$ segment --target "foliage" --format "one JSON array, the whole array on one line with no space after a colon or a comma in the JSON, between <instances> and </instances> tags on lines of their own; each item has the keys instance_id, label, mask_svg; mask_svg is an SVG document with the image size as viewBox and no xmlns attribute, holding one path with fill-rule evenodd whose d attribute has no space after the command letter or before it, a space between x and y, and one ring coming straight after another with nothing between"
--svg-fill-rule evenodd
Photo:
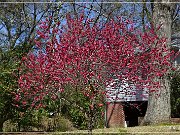
<instances>
[{"instance_id":1,"label":"foliage","mask_svg":"<svg viewBox=\"0 0 180 135\"><path fill-rule=\"evenodd\" d=\"M3 122L9 119L13 118L13 116L16 112L14 111L16 110L12 103L13 103L13 97L12 92L13 92L18 88L18 84L17 80L18 76L18 68L20 63L20 59L18 58L21 54L15 51L7 51L3 52L3 50L0 54L0 122Z\"/></svg>"},{"instance_id":2,"label":"foliage","mask_svg":"<svg viewBox=\"0 0 180 135\"><path fill-rule=\"evenodd\" d=\"M3 131L7 132L24 131L22 132L35 131L47 131L45 132L54 131L52 132L59 131L63 132L67 131L71 131L75 129L74 128L71 122L67 119L62 116L57 115L52 117L49 117L48 112L43 109L38 109L40 110L28 110L25 112L19 112L18 115L20 116L13 116L19 119L17 119L9 120L4 123L4 126Z\"/></svg>"},{"instance_id":3,"label":"foliage","mask_svg":"<svg viewBox=\"0 0 180 135\"><path fill-rule=\"evenodd\" d=\"M75 129L72 124L69 120L60 115L56 115L51 118L47 117L43 117L40 122L41 124L40 128L41 127L43 131L49 131L47 132L52 131L58 131L60 132L71 131Z\"/></svg>"},{"instance_id":4,"label":"foliage","mask_svg":"<svg viewBox=\"0 0 180 135\"><path fill-rule=\"evenodd\" d=\"M12 99L14 92L18 90L18 86L19 68L21 61L22 56L25 56L32 49L33 45L33 40L38 36L35 33L36 27L41 20L46 16L53 12L57 12L58 9L54 8L56 4L49 4L43 5L45 4L29 3L1 3L0 6L1 15L0 16L0 26L1 24L0 33L0 88L0 132L2 129L2 123L9 119L13 120L15 119L17 120L19 116L18 114L26 110L26 108L22 108L18 110L14 104ZM52 19L57 18L55 14ZM61 6L59 3L59 8ZM27 117L29 117L29 113L28 115ZM27 119L29 118L24 118Z\"/></svg>"},{"instance_id":5,"label":"foliage","mask_svg":"<svg viewBox=\"0 0 180 135\"><path fill-rule=\"evenodd\" d=\"M83 14L81 17L75 19L70 16L67 16L67 26L61 27L59 21L53 29L48 30L49 19L41 23L37 32L41 40L35 41L38 51L29 53L28 57L23 57L23 61L19 83L20 88L16 95L15 100L20 103L20 107L28 107L32 108L37 107L43 107L44 100L47 96L52 98L53 100L63 93L70 93L71 90L76 91L72 94L78 93L86 99L88 103L80 101L76 106L83 103L86 118L89 122L88 129L92 130L95 120L96 108L103 106L104 98L110 94L110 91L105 91L105 88L116 79L120 80L118 85L126 87L124 89L135 87L143 89L144 87L148 88L149 92L154 92L159 87L159 82L153 81L157 77L162 77L170 69L171 65L170 61L169 61L171 54L166 45L166 40L163 38L158 38L153 27L148 32L144 33L136 32L131 21L125 21L121 18L117 18L117 20L112 20L104 25L98 24L91 25L92 20L87 20L84 22ZM74 89L65 89L69 85ZM131 85L126 86L127 82ZM62 99L66 97L61 97Z\"/></svg>"},{"instance_id":6,"label":"foliage","mask_svg":"<svg viewBox=\"0 0 180 135\"><path fill-rule=\"evenodd\" d=\"M88 121L87 115L87 111L89 108L89 107L91 104L90 100L81 93L82 92L76 91L72 88L68 87L69 92L67 94L66 92L62 93L62 97L67 97L60 100L64 101L61 103L61 113L66 117L73 122L73 126L79 129L86 129L88 125L89 119ZM103 110L104 112L104 107L98 108L100 107L96 108L95 119L96 119L96 123L94 124L94 128L96 128L103 127L104 123L104 116L102 114ZM65 92L66 90L68 88L65 88ZM99 102L101 102L100 100Z\"/></svg>"}]
</instances>

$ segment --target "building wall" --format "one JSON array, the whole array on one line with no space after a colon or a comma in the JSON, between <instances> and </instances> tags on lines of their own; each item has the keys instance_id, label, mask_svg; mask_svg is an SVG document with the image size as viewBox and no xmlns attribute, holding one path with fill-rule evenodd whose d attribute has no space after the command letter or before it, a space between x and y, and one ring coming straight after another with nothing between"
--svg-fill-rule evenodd
<instances>
[{"instance_id":1,"label":"building wall","mask_svg":"<svg viewBox=\"0 0 180 135\"><path fill-rule=\"evenodd\" d=\"M173 123L180 124L180 118L171 118L171 122Z\"/></svg>"},{"instance_id":2,"label":"building wall","mask_svg":"<svg viewBox=\"0 0 180 135\"><path fill-rule=\"evenodd\" d=\"M124 127L125 121L125 116L123 108L123 104L122 106L121 102L117 102L113 103L107 104L106 109L106 126L109 127Z\"/></svg>"}]
</instances>

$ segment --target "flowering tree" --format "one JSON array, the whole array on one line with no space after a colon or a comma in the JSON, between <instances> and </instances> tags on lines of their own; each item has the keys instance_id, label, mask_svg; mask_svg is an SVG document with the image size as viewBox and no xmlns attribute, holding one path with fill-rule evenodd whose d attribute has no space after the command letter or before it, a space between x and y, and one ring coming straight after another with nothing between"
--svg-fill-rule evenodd
<instances>
[{"instance_id":1,"label":"flowering tree","mask_svg":"<svg viewBox=\"0 0 180 135\"><path fill-rule=\"evenodd\" d=\"M127 81L130 85L124 88L125 89L136 86L136 88L141 90L145 87L151 92L155 91L160 87L159 82L154 79L157 77L161 77L167 73L171 66L170 59L171 54L166 45L166 39L158 37L155 33L153 28L148 30L145 34L134 30L133 26L134 26L133 22L117 18L117 20L112 20L105 24L94 24L92 20L84 20L83 14L81 17L75 19L71 16L67 16L66 25L62 26L59 22L51 29L47 30L49 21L48 19L41 24L37 33L42 40L35 41L36 45L35 45L38 50L37 52L30 52L28 56L22 59L22 64L21 75L19 79L19 90L15 96L15 100L23 107L43 107L43 102L46 97L50 97L54 99L58 98L58 95L69 91L70 89L65 88L70 85L76 91L81 94L89 100L89 107L86 111L87 117L90 123L88 128L91 132L93 123L96 109L104 104L104 97L109 98L110 91L105 91L106 87L116 79L120 84L120 86L126 86ZM101 98L103 102L99 102Z\"/></svg>"}]
</instances>

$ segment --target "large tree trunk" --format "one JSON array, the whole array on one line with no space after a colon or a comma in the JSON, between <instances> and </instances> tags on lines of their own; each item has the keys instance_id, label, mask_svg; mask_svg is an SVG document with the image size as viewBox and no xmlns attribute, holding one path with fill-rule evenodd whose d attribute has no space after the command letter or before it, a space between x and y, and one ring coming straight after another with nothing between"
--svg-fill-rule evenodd
<instances>
[{"instance_id":1,"label":"large tree trunk","mask_svg":"<svg viewBox=\"0 0 180 135\"><path fill-rule=\"evenodd\" d=\"M162 81L161 79L161 84L165 85L161 87L158 92L151 93L149 97L148 103L148 107L146 113L146 114L143 121L142 121L141 125L149 125L163 123L169 123L170 121L171 112L170 103L170 87L169 80L165 78ZM159 96L156 95L160 94L159 95Z\"/></svg>"},{"instance_id":2,"label":"large tree trunk","mask_svg":"<svg viewBox=\"0 0 180 135\"><path fill-rule=\"evenodd\" d=\"M145 117L141 124L142 125L156 124L161 123L165 123L170 122L171 111L170 100L170 84L167 76L165 76L161 79L157 78L161 83L162 87L161 88L160 87L158 92L150 93L148 102L148 106ZM164 3L170 1L168 0L155 0L155 2L164 2L162 3L154 3L153 14L153 19L154 23L153 23L155 27L157 27L161 24L162 24L161 28L157 32L158 36L161 37L166 37L167 39L167 45L169 48L171 41L171 25L172 21L171 16L171 12L172 4L168 3ZM159 95L158 97L156 96Z\"/></svg>"}]
</instances>

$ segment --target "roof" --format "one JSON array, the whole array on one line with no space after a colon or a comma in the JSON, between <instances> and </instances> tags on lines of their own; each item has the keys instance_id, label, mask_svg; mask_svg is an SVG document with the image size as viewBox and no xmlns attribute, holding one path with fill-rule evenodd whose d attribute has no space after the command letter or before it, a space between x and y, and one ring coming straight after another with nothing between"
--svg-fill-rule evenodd
<instances>
[{"instance_id":1,"label":"roof","mask_svg":"<svg viewBox=\"0 0 180 135\"><path fill-rule=\"evenodd\" d=\"M135 85L131 85L127 82L124 81L124 83L120 83L116 78L113 82L106 87L107 96L106 101L109 102L115 102L132 101L147 101L148 99L149 94L147 93L149 93L147 88L141 89L137 89Z\"/></svg>"},{"instance_id":2,"label":"roof","mask_svg":"<svg viewBox=\"0 0 180 135\"><path fill-rule=\"evenodd\" d=\"M180 32L178 32L174 34L171 36L171 46L180 48Z\"/></svg>"}]
</instances>

